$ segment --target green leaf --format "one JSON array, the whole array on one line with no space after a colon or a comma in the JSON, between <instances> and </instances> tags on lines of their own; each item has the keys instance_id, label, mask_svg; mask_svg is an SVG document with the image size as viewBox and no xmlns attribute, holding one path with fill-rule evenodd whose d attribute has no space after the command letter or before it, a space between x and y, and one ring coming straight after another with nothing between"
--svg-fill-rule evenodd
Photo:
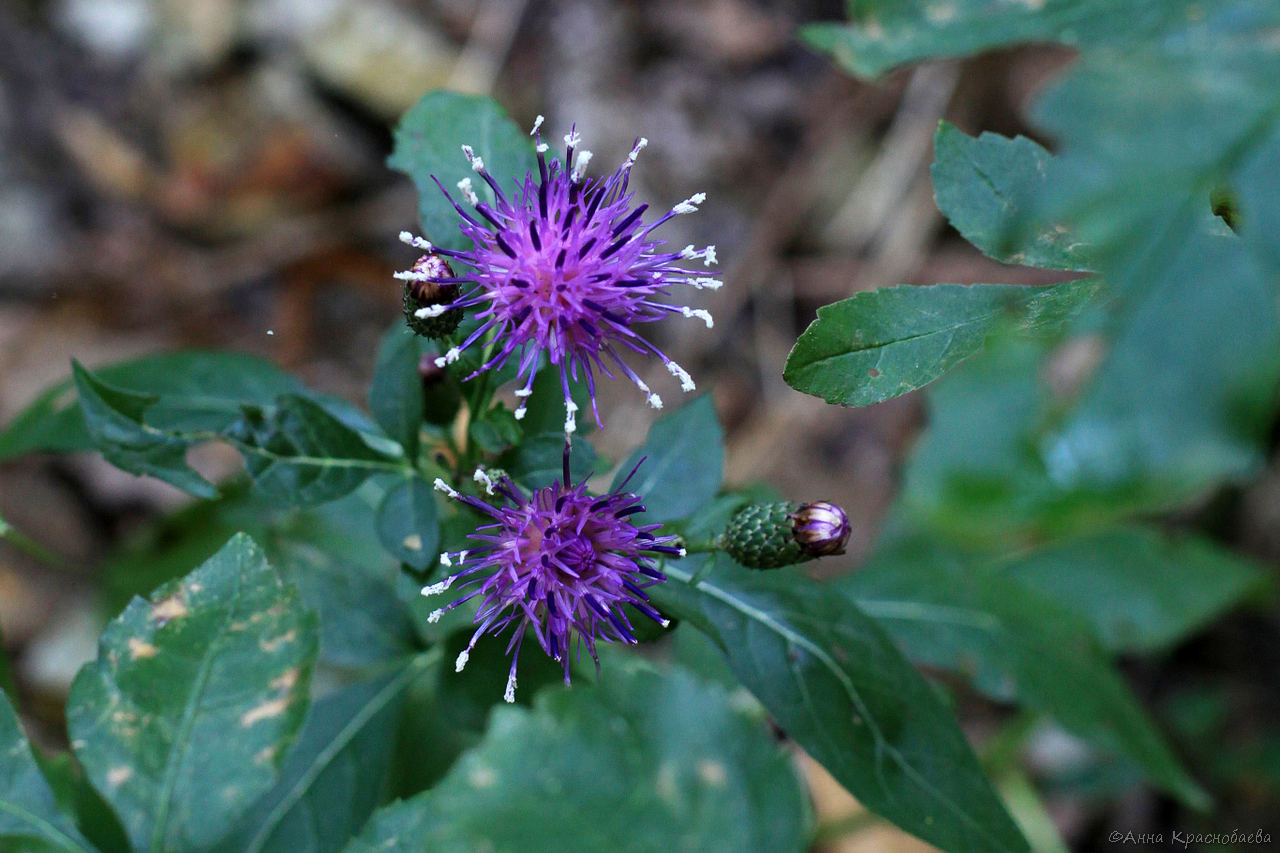
<instances>
[{"instance_id":1,"label":"green leaf","mask_svg":"<svg viewBox=\"0 0 1280 853\"><path fill-rule=\"evenodd\" d=\"M153 476L199 497L210 498L217 496L217 489L186 464L186 452L199 438L162 430L144 423L144 413L161 399L153 394L142 394L115 388L102 382L78 363L73 361L73 372L87 429L93 443L112 464L134 474ZM215 437L211 435L202 435L205 439Z\"/></svg>"},{"instance_id":2,"label":"green leaf","mask_svg":"<svg viewBox=\"0 0 1280 853\"><path fill-rule=\"evenodd\" d=\"M495 853L619 849L642 853L688 849L704 851L801 851L806 845L810 809L786 754L778 748L761 722L736 707L726 690L700 683L681 671L650 672L612 655L600 684L539 693L534 711L505 707L494 711L484 742L465 756L434 789L379 811L348 853L487 849Z\"/></svg>"},{"instance_id":3,"label":"green leaf","mask_svg":"<svg viewBox=\"0 0 1280 853\"><path fill-rule=\"evenodd\" d=\"M1008 325L1027 330L1056 329L1066 324L1097 293L1097 281L1081 280L1044 287L989 284L888 287L862 293L819 309L817 319L803 332L788 357L783 378L795 389L838 405L859 406L875 404L924 386L980 350L991 331Z\"/></svg>"},{"instance_id":4,"label":"green leaf","mask_svg":"<svg viewBox=\"0 0 1280 853\"><path fill-rule=\"evenodd\" d=\"M160 399L146 411L148 424L162 431L218 431L239 417L241 404L269 405L279 394L304 391L302 384L267 361L243 353L187 351L153 355L96 369L92 374L101 382L114 388L157 395ZM74 392L73 381L68 379L47 389L0 433L0 460L33 451L73 452L92 449L93 445Z\"/></svg>"},{"instance_id":5,"label":"green leaf","mask_svg":"<svg viewBox=\"0 0 1280 853\"><path fill-rule=\"evenodd\" d=\"M400 443L410 459L416 458L420 431L424 420L424 404L423 383L417 369L422 353L418 338L401 322L397 322L382 338L368 395L369 409L386 434Z\"/></svg>"},{"instance_id":6,"label":"green leaf","mask_svg":"<svg viewBox=\"0 0 1280 853\"><path fill-rule=\"evenodd\" d=\"M565 403L559 368L542 367L538 372L528 398L526 416L519 422L526 436L536 436L541 434L560 433L563 437L563 425L565 421ZM595 426L593 417L586 415L591 410L589 390L585 381L569 379L570 397L579 407L581 414L578 422L579 434L587 433Z\"/></svg>"},{"instance_id":7,"label":"green leaf","mask_svg":"<svg viewBox=\"0 0 1280 853\"><path fill-rule=\"evenodd\" d=\"M992 788L951 712L873 620L833 591L786 570L766 574L732 566L722 557L707 579L693 582L692 562L666 563L667 582L648 589L663 612L683 618L716 641L740 681L756 696L784 730L871 811L947 851L1026 851L1028 846Z\"/></svg>"},{"instance_id":8,"label":"green leaf","mask_svg":"<svg viewBox=\"0 0 1280 853\"><path fill-rule=\"evenodd\" d=\"M507 472L515 482L530 490L550 485L553 480L563 479L563 455L565 440L563 430L531 436L498 459L498 467ZM584 438L578 437L572 442L570 454L570 470L575 482L579 481L594 469L596 457L594 447Z\"/></svg>"},{"instance_id":9,"label":"green leaf","mask_svg":"<svg viewBox=\"0 0 1280 853\"><path fill-rule=\"evenodd\" d=\"M1072 611L1092 626L1095 636L1112 651L1150 652L1166 648L1190 635L1251 594L1267 586L1267 577L1260 567L1199 537L1184 535L1167 536L1144 528L1115 528L1042 548L1002 564L1000 574Z\"/></svg>"},{"instance_id":10,"label":"green leaf","mask_svg":"<svg viewBox=\"0 0 1280 853\"><path fill-rule=\"evenodd\" d=\"M356 834L380 802L395 744L397 724L407 684L421 668L410 664L396 673L348 687L314 702L302 731L285 762L280 781L254 808L219 849L231 853L262 853L269 850L284 853L325 853L339 850Z\"/></svg>"},{"instance_id":11,"label":"green leaf","mask_svg":"<svg viewBox=\"0 0 1280 853\"><path fill-rule=\"evenodd\" d=\"M6 694L0 691L0 755L5 756L0 771L0 846L7 850L20 844L33 846L42 845L39 849L85 853L95 849L80 833L71 819L59 810L53 791L43 776Z\"/></svg>"},{"instance_id":12,"label":"green leaf","mask_svg":"<svg viewBox=\"0 0 1280 853\"><path fill-rule=\"evenodd\" d=\"M972 138L950 124L942 121L935 135L935 159L931 172L938 207L956 229L986 255L1005 263L1064 270L1090 270L1086 248L1061 228L1045 228L1033 233L1016 232L1028 206L1044 191L1052 155L1036 143L1021 136L1011 139L988 132Z\"/></svg>"},{"instance_id":13,"label":"green leaf","mask_svg":"<svg viewBox=\"0 0 1280 853\"><path fill-rule=\"evenodd\" d=\"M246 406L243 417L224 433L243 453L255 486L264 497L296 505L316 504L335 499L352 491L373 474L379 472L404 472L406 462L392 460L386 453L376 450L357 432L342 422L315 401L296 395L281 395L273 411Z\"/></svg>"},{"instance_id":14,"label":"green leaf","mask_svg":"<svg viewBox=\"0 0 1280 853\"><path fill-rule=\"evenodd\" d=\"M187 577L157 589L148 600L135 599L102 633L98 659L83 668L72 685L66 714L73 749L95 785L116 810L135 848L156 851L206 847L217 841L277 779L282 758L300 728L308 704L307 693L317 645L315 617L302 610L296 590L283 584L252 539L240 535Z\"/></svg>"},{"instance_id":15,"label":"green leaf","mask_svg":"<svg viewBox=\"0 0 1280 853\"><path fill-rule=\"evenodd\" d=\"M711 500L719 489L723 475L723 431L719 423L711 396L705 393L654 423L644 444L622 465L614 479L612 489L619 489L623 481L643 458L643 463L627 485L627 490L641 496L647 509L645 516L653 521L667 521L686 517Z\"/></svg>"},{"instance_id":16,"label":"green leaf","mask_svg":"<svg viewBox=\"0 0 1280 853\"><path fill-rule=\"evenodd\" d=\"M499 105L490 98L437 90L426 95L403 116L395 131L393 151L387 162L389 166L409 176L418 190L420 219L425 236L431 241L446 248L465 248L468 242L458 229L459 216L430 178L433 174L452 193L461 178L472 178L475 190L483 200L492 201L493 193L484 181L477 179L461 150L463 144L470 145L484 161L486 168L507 194L513 192L513 180L522 180L536 165L530 138L513 123Z\"/></svg>"},{"instance_id":17,"label":"green leaf","mask_svg":"<svg viewBox=\"0 0 1280 853\"><path fill-rule=\"evenodd\" d=\"M1163 33L1196 24L1200 28L1251 23L1263 16L1263 4L1242 0L1222 0L1207 7L1193 0L1049 0L1040 3L1023 0L952 0L946 3L906 3L895 0L854 0L850 4L850 25L820 24L803 27L801 37L816 49L829 53L848 72L866 78L879 76L895 67L932 58L962 56L1027 41L1056 42L1071 46L1103 44L1126 46L1141 44Z\"/></svg>"},{"instance_id":18,"label":"green leaf","mask_svg":"<svg viewBox=\"0 0 1280 853\"><path fill-rule=\"evenodd\" d=\"M1195 807L1208 803L1205 794L1186 774L1155 727L1096 644L1090 626L1063 607L1004 577L969 566L951 550L941 550L929 544L905 543L881 552L859 571L835 585L881 624L914 662L966 674L981 692L1003 701L1016 700L1053 715L1065 728L1134 763L1159 785Z\"/></svg>"},{"instance_id":19,"label":"green leaf","mask_svg":"<svg viewBox=\"0 0 1280 853\"><path fill-rule=\"evenodd\" d=\"M472 421L469 427L470 436L480 448L489 453L500 453L520 442L523 432L520 422L516 420L512 411L500 405L496 405L483 412L481 416Z\"/></svg>"},{"instance_id":20,"label":"green leaf","mask_svg":"<svg viewBox=\"0 0 1280 853\"><path fill-rule=\"evenodd\" d=\"M128 839L118 817L87 777L84 770L70 752L61 752L50 755L36 751L34 755L61 808L74 817L76 825L93 846L104 853L123 853L130 850Z\"/></svg>"},{"instance_id":21,"label":"green leaf","mask_svg":"<svg viewBox=\"0 0 1280 853\"><path fill-rule=\"evenodd\" d=\"M386 550L398 560L420 570L428 568L433 562L438 552L440 539L438 515L434 489L417 476L402 479L388 490L378 507L376 525L379 538Z\"/></svg>"}]
</instances>

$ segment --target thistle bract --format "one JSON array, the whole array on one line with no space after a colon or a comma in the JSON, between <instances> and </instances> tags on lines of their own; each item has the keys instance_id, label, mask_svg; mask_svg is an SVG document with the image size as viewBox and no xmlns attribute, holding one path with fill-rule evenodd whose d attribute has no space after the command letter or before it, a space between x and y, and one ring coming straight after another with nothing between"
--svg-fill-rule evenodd
<instances>
[{"instance_id":1,"label":"thistle bract","mask_svg":"<svg viewBox=\"0 0 1280 853\"><path fill-rule=\"evenodd\" d=\"M436 595L455 588L462 594L451 603L430 615L434 622L445 612L477 597L482 599L475 620L478 626L455 665L461 672L476 642L486 633L497 635L513 628L507 651L513 657L504 699L514 701L519 653L526 635L532 635L544 652L563 665L566 684L570 681L571 645L579 657L583 645L598 666L596 642L637 642L625 605L666 627L668 622L651 606L645 588L666 579L653 560L658 555L682 556L685 550L674 546L675 536L655 536L660 524L633 524L631 517L644 510L640 496L618 490L598 498L587 493L585 480L573 486L566 447L563 478L528 495L506 477L493 477L478 469L475 478L502 501L496 506L457 491L439 479L435 487L493 519L469 536L479 544L476 549L441 555L441 563L457 570L441 582L423 588L423 595Z\"/></svg>"},{"instance_id":2,"label":"thistle bract","mask_svg":"<svg viewBox=\"0 0 1280 853\"><path fill-rule=\"evenodd\" d=\"M823 556L842 554L850 536L851 526L844 510L832 503L822 501L813 503L779 502L747 505L737 512L720 538L720 546L739 563L750 568L770 569L807 561Z\"/></svg>"},{"instance_id":3,"label":"thistle bract","mask_svg":"<svg viewBox=\"0 0 1280 853\"><path fill-rule=\"evenodd\" d=\"M441 365L456 361L464 350L485 340L494 342L487 358L467 379L518 360L517 419L522 417L542 355L559 372L566 406L565 434L575 432L577 407L570 395L570 381L585 380L596 421L600 422L595 393L597 376L625 376L644 393L650 406L661 408L662 400L621 356L627 351L660 359L685 392L696 387L688 372L637 332L635 327L674 314L699 319L712 326L708 311L662 301L675 285L715 289L722 283L705 269L716 262L715 246L667 251L653 231L675 216L694 212L706 196L697 193L648 224L642 221L648 205L635 203L628 185L630 171L647 140L641 138L616 172L599 180L583 176L592 152L580 149L576 129L565 136L565 160L548 159L539 131L541 116L532 130L537 142L538 171L514 183L512 194L504 191L469 145L462 148L477 175L494 191L493 204L480 200L469 177L458 183L460 202L436 181L459 215L461 231L473 242L472 250L444 250L406 232L400 237L420 250L448 257L458 266L458 276L433 281L471 285L449 308L474 309L479 325L440 359ZM411 269L396 276L410 281L423 275Z\"/></svg>"}]
</instances>

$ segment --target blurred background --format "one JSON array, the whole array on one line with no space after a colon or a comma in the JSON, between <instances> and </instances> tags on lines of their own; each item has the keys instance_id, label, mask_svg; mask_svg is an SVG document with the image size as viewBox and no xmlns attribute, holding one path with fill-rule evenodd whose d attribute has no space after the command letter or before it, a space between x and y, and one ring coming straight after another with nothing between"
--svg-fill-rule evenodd
<instances>
[{"instance_id":1,"label":"blurred background","mask_svg":"<svg viewBox=\"0 0 1280 853\"><path fill-rule=\"evenodd\" d=\"M944 117L968 132L1037 135L1019 118L1028 99L1072 58L1063 48L1031 47L906 70L877 85L857 83L795 39L798 24L842 17L843 2L740 0L433 0L6 0L0 8L0 425L66 373L72 356L92 366L160 350L196 347L242 350L266 356L319 389L360 402L372 370L378 337L399 316L400 288L390 275L414 259L395 235L416 225L416 197L408 179L385 168L394 121L425 92L440 87L494 95L523 127L543 113L556 137L575 121L601 170L624 158L636 135L650 139L633 182L642 198L664 208L700 190L710 197L700 213L664 227L670 243L716 244L727 286L697 295L717 323L671 320L653 338L712 392L728 434L727 474L730 484L768 482L790 499L831 499L846 507L853 522L852 563L867 553L894 493L896 471L924 422L918 394L861 410L838 409L790 390L780 379L785 354L821 304L893 283L1053 282L1052 272L1004 266L985 258L947 226L935 207L928 172L936 123ZM52 569L0 543L0 627L37 740L58 743L65 692L77 668L92 656L103 613L94 577L106 554L188 500L158 480L132 478L93 455L23 458L0 465L0 513L64 561ZM1131 662L1127 674L1168 725L1264 724L1275 703L1248 660L1262 617L1233 618L1159 662ZM1100 798L1068 792L1048 800L1053 820L1075 847L1090 850L1111 826L1159 825L1169 804L1142 788ZM1231 533L1237 547L1275 563L1280 477L1273 474L1239 499ZM595 437L602 454L617 460L643 439L652 414L624 382L605 389L608 430ZM824 850L927 850L882 825L858 826ZM809 768L820 815L837 818L855 808L839 788ZM1186 671L1222 674L1213 690L1186 698L1173 687ZM203 471L226 475L241 463L234 451L211 448L198 462ZM1045 735L1032 752L1049 765L1070 755L1073 743ZM993 708L968 698L961 709L974 732L987 731ZM1272 783L1249 776L1239 793L1248 816L1250 787L1266 803ZM674 405L674 390L661 366L650 381ZM1192 773L1213 782L1203 755L1192 757ZM1280 766L1279 739L1258 764Z\"/></svg>"}]
</instances>

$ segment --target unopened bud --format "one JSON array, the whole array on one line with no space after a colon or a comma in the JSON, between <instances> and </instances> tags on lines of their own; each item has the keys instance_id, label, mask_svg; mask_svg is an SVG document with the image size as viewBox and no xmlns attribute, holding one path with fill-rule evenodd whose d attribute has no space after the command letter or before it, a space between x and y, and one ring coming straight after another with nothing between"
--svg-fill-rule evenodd
<instances>
[{"instance_id":1,"label":"unopened bud","mask_svg":"<svg viewBox=\"0 0 1280 853\"><path fill-rule=\"evenodd\" d=\"M461 392L457 378L450 376L446 368L436 364L437 354L433 352L422 355L418 364L418 372L422 385L424 410L423 414L426 421L438 425L444 425L450 423L458 412L461 401Z\"/></svg>"},{"instance_id":2,"label":"unopened bud","mask_svg":"<svg viewBox=\"0 0 1280 853\"><path fill-rule=\"evenodd\" d=\"M721 545L736 561L749 568L770 569L807 561L818 557L843 553L851 531L847 515L839 506L826 502L801 504L796 501L748 505L737 512L720 538Z\"/></svg>"},{"instance_id":3,"label":"unopened bud","mask_svg":"<svg viewBox=\"0 0 1280 853\"><path fill-rule=\"evenodd\" d=\"M459 285L451 282L439 283L439 279L453 279L453 271L443 257L432 252L419 257L410 272L430 278L416 278L405 281L403 300L404 315L409 326L416 334L430 338L438 338L451 333L457 328L462 318L462 309L449 309L437 314L430 310L451 303L457 299L460 291ZM425 309L429 309L427 316L419 316Z\"/></svg>"}]
</instances>

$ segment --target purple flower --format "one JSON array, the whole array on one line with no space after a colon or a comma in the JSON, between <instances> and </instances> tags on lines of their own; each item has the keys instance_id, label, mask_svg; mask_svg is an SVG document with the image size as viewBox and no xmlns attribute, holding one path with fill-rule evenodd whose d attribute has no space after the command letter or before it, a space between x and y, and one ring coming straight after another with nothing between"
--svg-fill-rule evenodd
<instances>
[{"instance_id":1,"label":"purple flower","mask_svg":"<svg viewBox=\"0 0 1280 853\"><path fill-rule=\"evenodd\" d=\"M704 268L716 263L715 246L668 251L652 232L674 216L694 212L706 196L698 192L646 226L642 219L648 205L633 205L634 193L628 191L628 175L647 139L641 138L616 172L600 180L583 177L592 152L578 149L580 139L575 129L565 136L565 162L544 157L548 146L540 140L541 115L532 132L537 138L538 173L530 172L508 197L469 145L462 148L476 173L494 190L495 203L481 202L468 177L457 185L467 209L436 181L461 218L460 229L475 245L468 251L444 250L404 231L400 238L420 250L446 256L461 266L458 276L433 282L474 285L453 303L421 309L430 317L452 308L476 308L480 326L438 360L441 365L457 360L462 352L478 342L493 340L493 348L487 359L468 379L517 359L520 403L514 415L521 419L542 355L559 370L566 408L565 434L575 431L577 406L570 397L569 380L585 379L598 423L594 381L599 373L612 378L618 371L638 386L654 409L662 407L661 399L621 357L625 351L658 357L687 393L696 387L688 373L634 329L636 324L656 321L671 313L702 319L710 328L713 319L707 311L660 301L676 285L715 289L722 283L707 271L689 268L698 259ZM410 281L424 274L411 269L396 276Z\"/></svg>"},{"instance_id":2,"label":"purple flower","mask_svg":"<svg viewBox=\"0 0 1280 853\"><path fill-rule=\"evenodd\" d=\"M644 588L667 579L653 562L653 554L683 556L684 549L674 546L675 536L654 536L659 524L633 524L630 517L644 510L639 495L618 491L596 498L587 493L585 479L576 486L571 483L566 445L563 482L558 480L527 495L505 476L494 480L480 468L475 476L490 494L497 493L504 499L499 507L460 493L438 478L434 485L453 498L493 518L469 536L481 544L477 549L441 555L441 564L458 570L438 583L423 588L422 595L437 595L456 586L463 595L428 617L433 623L445 612L477 597L481 598L474 634L455 664L461 672L475 643L486 633L497 635L514 625L507 651L513 657L504 699L514 701L518 658L527 627L545 652L563 665L566 684L570 682L570 646L576 634L579 656L583 645L597 664L596 641L635 643L634 630L622 606L627 605L664 626L669 623L651 606Z\"/></svg>"}]
</instances>

